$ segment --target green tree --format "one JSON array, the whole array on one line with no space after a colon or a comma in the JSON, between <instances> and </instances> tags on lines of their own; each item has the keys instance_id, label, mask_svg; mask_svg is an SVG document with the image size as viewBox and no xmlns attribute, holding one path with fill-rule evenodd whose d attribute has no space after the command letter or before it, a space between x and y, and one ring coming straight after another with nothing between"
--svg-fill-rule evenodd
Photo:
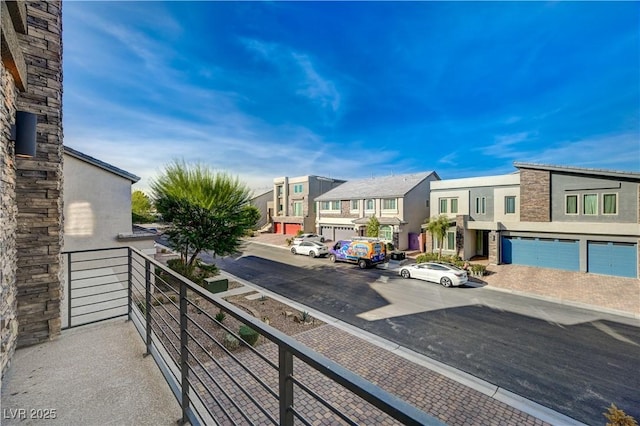
<instances>
[{"instance_id":1,"label":"green tree","mask_svg":"<svg viewBox=\"0 0 640 426\"><path fill-rule=\"evenodd\" d=\"M183 161L176 161L166 166L162 174L151 183L157 210L171 226L167 232L178 251L186 268L193 268L198 255L204 250L213 251L215 255L225 256L237 252L244 234L256 224L260 216L258 209L248 203L251 197L249 187L225 173L216 173L206 166L199 164L188 164Z\"/></svg>"},{"instance_id":2,"label":"green tree","mask_svg":"<svg viewBox=\"0 0 640 426\"><path fill-rule=\"evenodd\" d=\"M132 219L134 223L139 223L152 222L154 218L151 212L152 204L150 199L143 191L137 190L132 193L131 205L132 207Z\"/></svg>"},{"instance_id":3,"label":"green tree","mask_svg":"<svg viewBox=\"0 0 640 426\"><path fill-rule=\"evenodd\" d=\"M431 234L432 238L438 242L439 250L438 258L441 259L442 255L442 251L443 243L445 237L450 226L450 219L445 215L440 215L440 216L431 218L427 218L425 222L427 231Z\"/></svg>"},{"instance_id":4,"label":"green tree","mask_svg":"<svg viewBox=\"0 0 640 426\"><path fill-rule=\"evenodd\" d=\"M370 218L366 225L366 236L368 237L372 237L376 238L379 236L380 226L380 222L376 217L375 215L371 217Z\"/></svg>"}]
</instances>

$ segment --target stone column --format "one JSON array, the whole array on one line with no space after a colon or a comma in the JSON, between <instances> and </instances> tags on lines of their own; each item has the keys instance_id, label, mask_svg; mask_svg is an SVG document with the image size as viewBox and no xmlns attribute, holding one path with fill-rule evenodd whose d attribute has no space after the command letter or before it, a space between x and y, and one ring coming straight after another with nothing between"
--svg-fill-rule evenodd
<instances>
[{"instance_id":1,"label":"stone column","mask_svg":"<svg viewBox=\"0 0 640 426\"><path fill-rule=\"evenodd\" d=\"M16 199L18 208L16 241L18 270L16 279L18 315L18 347L43 342L59 335L61 326L60 313L60 302L62 295L61 249L62 243L62 172L63 150L62 117L62 16L60 1L26 1L27 23L27 33L18 35L27 66L28 89L18 95L17 109L37 113L37 156L32 159L19 159L16 164Z\"/></svg>"},{"instance_id":2,"label":"stone column","mask_svg":"<svg viewBox=\"0 0 640 426\"><path fill-rule=\"evenodd\" d=\"M489 246L488 257L489 263L495 264L499 264L499 256L498 256L500 240L500 233L497 231L490 231L489 234L488 241Z\"/></svg>"}]
</instances>

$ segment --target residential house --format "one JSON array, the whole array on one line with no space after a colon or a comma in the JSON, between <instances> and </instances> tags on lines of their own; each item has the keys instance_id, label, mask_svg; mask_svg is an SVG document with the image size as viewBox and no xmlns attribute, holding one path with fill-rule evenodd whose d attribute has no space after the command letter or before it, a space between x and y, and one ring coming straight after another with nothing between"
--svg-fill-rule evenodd
<instances>
[{"instance_id":1,"label":"residential house","mask_svg":"<svg viewBox=\"0 0 640 426\"><path fill-rule=\"evenodd\" d=\"M70 251L125 246L132 246L140 249L149 254L154 254L154 239L157 234L132 225L131 202L132 184L138 182L140 178L126 171L71 148L65 145L63 170L64 180L64 239L63 250Z\"/></svg>"},{"instance_id":2,"label":"residential house","mask_svg":"<svg viewBox=\"0 0 640 426\"><path fill-rule=\"evenodd\" d=\"M372 216L376 216L380 224L380 237L392 243L399 249L418 249L421 225L430 213L428 196L431 184L440 179L436 172L431 172L367 178L349 181L315 199L317 204L316 223L316 231L332 241L365 235L366 225Z\"/></svg>"},{"instance_id":3,"label":"residential house","mask_svg":"<svg viewBox=\"0 0 640 426\"><path fill-rule=\"evenodd\" d=\"M639 261L638 248L640 241L640 173L516 162L517 173L509 175L465 179L443 180L432 185L431 202L438 206L438 212L452 217L452 227L444 246L445 252L456 253L466 259L477 255L486 256L494 263L508 263L637 278ZM451 213L451 201L456 199L457 211ZM430 246L434 250L437 246L433 241Z\"/></svg>"},{"instance_id":4,"label":"residential house","mask_svg":"<svg viewBox=\"0 0 640 426\"><path fill-rule=\"evenodd\" d=\"M271 227L271 221L273 214L274 199L273 198L274 192L272 188L271 190L264 192L260 192L254 195L250 201L250 203L260 211L260 218L256 224L256 229L261 229L267 226Z\"/></svg>"},{"instance_id":5,"label":"residential house","mask_svg":"<svg viewBox=\"0 0 640 426\"><path fill-rule=\"evenodd\" d=\"M305 232L315 232L315 217L316 213L314 199L328 191L344 183L346 181L325 177L311 175L292 178L282 177L274 179L274 187L273 200L275 211L273 218L273 232L280 234L295 234L301 230Z\"/></svg>"}]
</instances>

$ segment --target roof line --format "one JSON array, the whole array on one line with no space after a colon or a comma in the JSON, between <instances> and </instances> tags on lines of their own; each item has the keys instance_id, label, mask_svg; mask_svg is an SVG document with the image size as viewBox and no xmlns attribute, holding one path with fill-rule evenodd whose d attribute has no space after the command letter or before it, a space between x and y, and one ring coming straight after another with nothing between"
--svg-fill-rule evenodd
<instances>
[{"instance_id":1,"label":"roof line","mask_svg":"<svg viewBox=\"0 0 640 426\"><path fill-rule=\"evenodd\" d=\"M554 165L522 162L514 162L513 164L517 169L524 168L551 171L568 172L615 177L621 177L635 179L640 179L640 172L635 172L625 171L606 169L590 168L567 166Z\"/></svg>"},{"instance_id":2,"label":"roof line","mask_svg":"<svg viewBox=\"0 0 640 426\"><path fill-rule=\"evenodd\" d=\"M88 163L107 171L129 180L133 183L138 182L141 178L135 175L117 167L76 150L65 145L64 148L64 152L69 155L80 160Z\"/></svg>"}]
</instances>

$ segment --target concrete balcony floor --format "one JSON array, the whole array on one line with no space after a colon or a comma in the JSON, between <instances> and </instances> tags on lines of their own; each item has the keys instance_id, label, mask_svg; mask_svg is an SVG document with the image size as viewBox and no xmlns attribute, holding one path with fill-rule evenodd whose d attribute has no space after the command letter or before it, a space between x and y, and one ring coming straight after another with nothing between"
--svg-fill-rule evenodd
<instances>
[{"instance_id":1,"label":"concrete balcony floor","mask_svg":"<svg viewBox=\"0 0 640 426\"><path fill-rule=\"evenodd\" d=\"M53 424L66 425L174 425L181 416L181 409L152 357L143 357L145 346L134 326L123 319L119 319L64 331L57 340L17 350L12 360L10 367L2 381L0 424L5 425ZM44 415L47 410L55 410L56 420L40 420L31 415Z\"/></svg>"}]
</instances>

